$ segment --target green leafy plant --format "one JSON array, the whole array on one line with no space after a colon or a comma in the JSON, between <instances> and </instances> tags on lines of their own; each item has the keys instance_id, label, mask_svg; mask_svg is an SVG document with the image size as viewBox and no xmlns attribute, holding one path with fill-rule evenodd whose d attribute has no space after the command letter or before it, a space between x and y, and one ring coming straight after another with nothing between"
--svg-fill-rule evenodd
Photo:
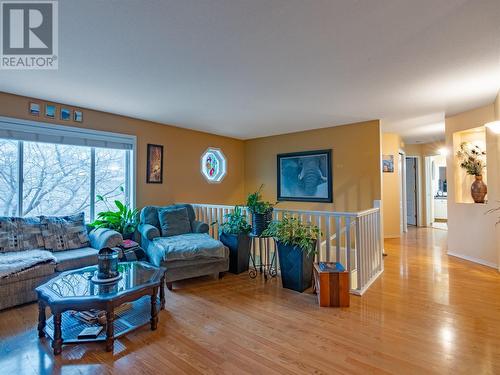
<instances>
[{"instance_id":1,"label":"green leafy plant","mask_svg":"<svg viewBox=\"0 0 500 375\"><path fill-rule=\"evenodd\" d=\"M235 206L234 211L224 215L225 221L220 225L219 230L221 233L238 235L239 234L247 234L251 231L251 227L248 223L246 217L243 212L240 206Z\"/></svg>"},{"instance_id":2,"label":"green leafy plant","mask_svg":"<svg viewBox=\"0 0 500 375\"><path fill-rule=\"evenodd\" d=\"M270 212L277 203L272 203L262 200L262 190L264 186L263 183L257 191L248 195L246 205L250 211L250 212L258 214L264 214Z\"/></svg>"},{"instance_id":3,"label":"green leafy plant","mask_svg":"<svg viewBox=\"0 0 500 375\"><path fill-rule=\"evenodd\" d=\"M101 201L105 203L108 208L108 211L99 212L95 221L89 224L95 228L107 228L115 230L123 235L128 235L134 233L138 225L138 209L131 209L128 204L123 204L120 200L115 200L114 204L119 211L112 211L105 197L98 195L96 197L96 201Z\"/></svg>"},{"instance_id":4,"label":"green leafy plant","mask_svg":"<svg viewBox=\"0 0 500 375\"><path fill-rule=\"evenodd\" d=\"M457 152L457 157L460 162L460 167L464 169L468 175L481 176L483 171L486 166L485 158L486 152L482 150L478 145L474 145L470 142L463 142L460 144L460 148Z\"/></svg>"},{"instance_id":5,"label":"green leafy plant","mask_svg":"<svg viewBox=\"0 0 500 375\"><path fill-rule=\"evenodd\" d=\"M271 222L268 228L263 232L263 236L269 236L286 245L296 246L305 251L308 256L313 256L316 252L316 248L315 244L321 234L320 230L317 226L310 223L306 223L297 218L285 216L280 220Z\"/></svg>"}]
</instances>

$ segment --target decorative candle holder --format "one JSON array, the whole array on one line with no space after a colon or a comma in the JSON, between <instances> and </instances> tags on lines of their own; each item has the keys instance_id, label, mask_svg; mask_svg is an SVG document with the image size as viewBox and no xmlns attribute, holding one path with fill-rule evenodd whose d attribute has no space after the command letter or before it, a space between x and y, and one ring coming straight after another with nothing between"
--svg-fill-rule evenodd
<instances>
[{"instance_id":1,"label":"decorative candle holder","mask_svg":"<svg viewBox=\"0 0 500 375\"><path fill-rule=\"evenodd\" d=\"M99 251L98 256L98 272L97 277L100 279L110 279L115 278L119 276L118 267L118 262L119 252L110 248L104 248Z\"/></svg>"}]
</instances>

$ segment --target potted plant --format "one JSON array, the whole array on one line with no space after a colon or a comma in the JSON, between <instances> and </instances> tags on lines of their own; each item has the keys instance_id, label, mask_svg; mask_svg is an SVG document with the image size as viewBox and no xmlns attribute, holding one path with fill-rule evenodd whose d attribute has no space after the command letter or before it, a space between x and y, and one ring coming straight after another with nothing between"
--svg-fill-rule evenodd
<instances>
[{"instance_id":1,"label":"potted plant","mask_svg":"<svg viewBox=\"0 0 500 375\"><path fill-rule=\"evenodd\" d=\"M475 176L475 180L471 186L471 195L475 203L484 203L487 192L487 187L482 178L482 172L486 166L485 159L486 152L481 149L480 147L469 142L461 142L460 148L457 152L457 157L460 162L460 167L464 169L468 175Z\"/></svg>"},{"instance_id":2,"label":"potted plant","mask_svg":"<svg viewBox=\"0 0 500 375\"><path fill-rule=\"evenodd\" d=\"M277 246L281 270L282 287L301 292L312 286L312 276L314 256L316 252L316 246L320 231L318 227L309 223L306 223L297 218L284 216L282 220L271 222L269 226L263 234L274 238Z\"/></svg>"},{"instance_id":3,"label":"potted plant","mask_svg":"<svg viewBox=\"0 0 500 375\"><path fill-rule=\"evenodd\" d=\"M272 220L272 216L273 208L276 205L262 200L262 190L264 185L261 185L257 191L248 195L246 205L249 210L252 214L252 234L256 236L260 236L267 227Z\"/></svg>"},{"instance_id":4,"label":"potted plant","mask_svg":"<svg viewBox=\"0 0 500 375\"><path fill-rule=\"evenodd\" d=\"M245 216L242 211L241 207L235 206L234 211L224 215L225 221L219 226L219 238L222 243L230 249L230 261L229 272L237 274L248 271L251 240L249 235L251 228Z\"/></svg>"},{"instance_id":5,"label":"potted plant","mask_svg":"<svg viewBox=\"0 0 500 375\"><path fill-rule=\"evenodd\" d=\"M112 211L108 204L106 199L102 196L98 195L96 197L96 201L101 201L105 203L108 209L107 211L99 212L95 221L90 224L93 228L109 228L121 233L124 239L131 239L138 226L138 209L131 209L128 204L124 204L118 200L113 201L118 211Z\"/></svg>"}]
</instances>

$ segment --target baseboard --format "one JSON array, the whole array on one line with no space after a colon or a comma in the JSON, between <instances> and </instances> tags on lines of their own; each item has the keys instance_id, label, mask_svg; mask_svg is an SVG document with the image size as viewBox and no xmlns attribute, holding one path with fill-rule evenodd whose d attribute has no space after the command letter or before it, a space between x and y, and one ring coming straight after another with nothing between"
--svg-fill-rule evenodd
<instances>
[{"instance_id":1,"label":"baseboard","mask_svg":"<svg viewBox=\"0 0 500 375\"><path fill-rule=\"evenodd\" d=\"M384 271L384 268L383 268L377 272L365 285L362 289L351 289L350 292L351 294L361 296L366 292L369 288L378 278Z\"/></svg>"},{"instance_id":2,"label":"baseboard","mask_svg":"<svg viewBox=\"0 0 500 375\"><path fill-rule=\"evenodd\" d=\"M498 264L497 264L490 262L477 258L464 255L448 251L447 253L448 255L479 264L497 269L498 269Z\"/></svg>"}]
</instances>

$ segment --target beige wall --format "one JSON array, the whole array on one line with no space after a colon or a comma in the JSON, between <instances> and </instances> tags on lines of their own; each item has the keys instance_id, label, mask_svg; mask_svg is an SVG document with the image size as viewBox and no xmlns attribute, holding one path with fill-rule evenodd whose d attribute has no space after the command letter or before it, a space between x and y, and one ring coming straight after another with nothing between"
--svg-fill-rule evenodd
<instances>
[{"instance_id":1,"label":"beige wall","mask_svg":"<svg viewBox=\"0 0 500 375\"><path fill-rule=\"evenodd\" d=\"M446 147L451 151L447 158L448 204L448 225L449 229L448 244L448 254L454 255L495 267L498 265L497 242L495 231L495 224L498 216L494 214L487 214L488 210L497 207L500 198L499 189L499 180L500 176L498 158L499 151L498 147L497 136L488 129L486 131L486 149L488 161L488 192L486 204L458 203L455 194L455 177L457 165L455 158L455 151L453 147L453 132L479 127L495 119L495 105L492 104L458 114L458 115L446 118Z\"/></svg>"},{"instance_id":2,"label":"beige wall","mask_svg":"<svg viewBox=\"0 0 500 375\"><path fill-rule=\"evenodd\" d=\"M382 155L394 155L394 173L382 173L382 182L383 188L382 192L383 210L383 218L384 238L391 238L400 237L401 233L401 205L401 173L398 162L399 158L399 152L401 148L401 138L398 134L388 133L383 133L382 138Z\"/></svg>"},{"instance_id":3,"label":"beige wall","mask_svg":"<svg viewBox=\"0 0 500 375\"><path fill-rule=\"evenodd\" d=\"M282 203L281 207L328 210L357 210L372 207L374 200L381 199L380 164L380 131L379 120L349 125L244 141L102 112L87 109L83 109L84 123L76 123L72 121L64 122L48 119L43 116L33 117L28 112L29 101L34 101L41 104L59 104L0 92L0 116L4 116L32 120L133 135L137 136L137 190L136 201L139 208L149 204L167 204L175 202L195 202L219 204L235 204L244 202L247 193L255 189L263 182L266 186L264 193L266 199L276 201L276 153L331 148L333 148L333 164L334 204ZM208 184L199 171L200 156L207 147L217 147L222 149L228 160L228 174L221 184ZM164 144L164 184L145 184L147 143ZM245 169L245 157L249 161Z\"/></svg>"},{"instance_id":4,"label":"beige wall","mask_svg":"<svg viewBox=\"0 0 500 375\"><path fill-rule=\"evenodd\" d=\"M277 167L276 155L282 153L326 149L333 149L332 158L334 204L295 202L281 202L278 207L285 208L345 211L354 211L373 207L373 201L381 199L380 131L380 124L378 120L347 125L248 140L245 144L245 189L247 193L256 190L261 184L265 185L263 197L270 201L276 201L277 195L277 183L276 179Z\"/></svg>"},{"instance_id":5,"label":"beige wall","mask_svg":"<svg viewBox=\"0 0 500 375\"><path fill-rule=\"evenodd\" d=\"M500 199L500 172L498 168L500 168L500 138L499 140L500 135L494 135L492 132L490 135L495 138L496 142L496 163L497 168L496 170L499 175L496 176L497 182L497 195L496 200ZM500 271L500 224L496 223L496 229L495 227L496 237L497 265L498 270ZM500 121L500 91L497 96L494 104L495 118L498 121ZM490 174L491 177L491 171Z\"/></svg>"},{"instance_id":6,"label":"beige wall","mask_svg":"<svg viewBox=\"0 0 500 375\"><path fill-rule=\"evenodd\" d=\"M196 202L220 204L231 204L244 201L244 145L243 141L146 121L90 110L83 109L84 123L66 122L72 126L135 135L137 136L137 190L136 201L138 208L150 204L167 204L175 202ZM228 159L228 173L221 184L208 184L200 172L200 156L209 146L221 148ZM0 92L0 115L5 116L60 124L62 121L46 119L42 115L35 117L29 115L28 108L30 99ZM163 184L146 184L146 152L148 143L164 145L164 167ZM36 102L46 103L37 99Z\"/></svg>"}]
</instances>

